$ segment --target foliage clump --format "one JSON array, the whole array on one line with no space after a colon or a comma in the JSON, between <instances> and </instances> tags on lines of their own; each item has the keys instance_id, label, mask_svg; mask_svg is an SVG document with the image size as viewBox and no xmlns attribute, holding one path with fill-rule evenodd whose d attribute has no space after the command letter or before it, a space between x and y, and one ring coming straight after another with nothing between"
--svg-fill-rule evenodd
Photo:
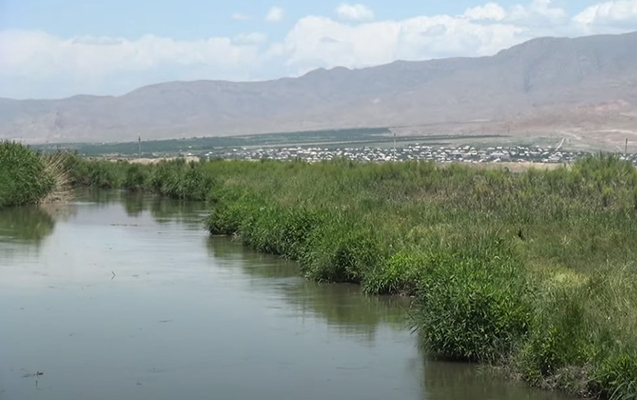
<instances>
[{"instance_id":1,"label":"foliage clump","mask_svg":"<svg viewBox=\"0 0 637 400\"><path fill-rule=\"evenodd\" d=\"M0 142L0 207L4 207L37 203L44 199L50 191L54 188L55 182L53 177L46 170L44 161L40 154L34 152L26 146L16 143L6 142Z\"/></svg>"}]
</instances>

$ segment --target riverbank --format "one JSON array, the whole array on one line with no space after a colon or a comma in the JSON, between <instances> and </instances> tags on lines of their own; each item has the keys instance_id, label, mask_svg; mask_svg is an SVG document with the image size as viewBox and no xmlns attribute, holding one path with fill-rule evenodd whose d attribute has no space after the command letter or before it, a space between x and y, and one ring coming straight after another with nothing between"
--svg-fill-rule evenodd
<instances>
[{"instance_id":1,"label":"riverbank","mask_svg":"<svg viewBox=\"0 0 637 400\"><path fill-rule=\"evenodd\" d=\"M496 364L532 385L600 398L627 399L637 396L637 279L634 261L637 255L637 172L633 166L610 157L584 159L567 168L516 173L505 170L472 169L456 165L441 167L429 163L365 164L343 161L310 164L299 162L167 162L154 165L76 161L71 173L76 184L150 191L169 197L208 200L212 209L206 225L212 234L233 235L252 248L298 261L305 276L313 280L358 283L368 294L403 294L415 296L414 324L428 352L446 358Z\"/></svg>"},{"instance_id":2,"label":"riverbank","mask_svg":"<svg viewBox=\"0 0 637 400\"><path fill-rule=\"evenodd\" d=\"M364 295L356 285L314 283L300 277L298 263L257 252L227 237L209 237L201 223L209 208L204 202L171 200L160 196L116 190L77 189L71 202L57 206L52 214L47 207L14 207L0 210L0 320L4 322L0 337L3 341L0 390L2 399L65 400L77 398L77 393L91 393L90 400L135 399L171 400L186 392L195 399L210 397L211 390L221 399L295 399L320 400L332 398L466 400L574 400L570 397L528 389L522 384L512 383L473 364L430 360L415 347L419 339L405 327L410 298Z\"/></svg>"}]
</instances>

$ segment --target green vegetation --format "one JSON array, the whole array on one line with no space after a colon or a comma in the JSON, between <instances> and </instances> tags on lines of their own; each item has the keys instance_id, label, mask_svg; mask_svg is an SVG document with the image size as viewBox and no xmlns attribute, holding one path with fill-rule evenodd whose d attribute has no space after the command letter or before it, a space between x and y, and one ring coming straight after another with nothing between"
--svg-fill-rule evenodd
<instances>
[{"instance_id":1,"label":"green vegetation","mask_svg":"<svg viewBox=\"0 0 637 400\"><path fill-rule=\"evenodd\" d=\"M193 200L205 200L206 196L214 185L215 181L212 173L201 168L201 164L194 162L186 162L183 158L172 161L164 161L151 165L143 165L120 161L93 160L89 161L78 156L67 154L64 158L64 168L69 171L69 180L72 186L102 188L121 188L133 191L144 191L154 193L171 198Z\"/></svg>"},{"instance_id":2,"label":"green vegetation","mask_svg":"<svg viewBox=\"0 0 637 400\"><path fill-rule=\"evenodd\" d=\"M45 160L38 154L33 152L29 148L17 143L7 142L0 142L0 208L11 206L36 203L39 202L47 196L55 187L55 180L52 174L47 170Z\"/></svg>"},{"instance_id":3,"label":"green vegetation","mask_svg":"<svg viewBox=\"0 0 637 400\"><path fill-rule=\"evenodd\" d=\"M206 225L212 234L232 235L257 250L296 260L306 277L319 281L359 283L368 294L402 294L415 296L414 323L428 352L450 359L486 362L502 366L533 385L601 398L625 399L637 396L637 226L637 171L632 165L607 156L585 158L571 166L548 171L529 170L518 174L504 170L473 169L455 165L444 167L428 163L361 164L343 160L316 164L271 162L216 161L203 163L165 162L152 166L78 161L76 181L85 184L146 190L177 198L207 199L212 209Z\"/></svg>"}]
</instances>

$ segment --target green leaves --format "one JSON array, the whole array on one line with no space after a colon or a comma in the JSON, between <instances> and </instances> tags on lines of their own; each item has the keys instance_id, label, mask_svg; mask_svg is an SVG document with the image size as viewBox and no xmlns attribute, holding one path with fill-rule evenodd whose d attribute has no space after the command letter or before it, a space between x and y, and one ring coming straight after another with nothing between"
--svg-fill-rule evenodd
<instances>
[{"instance_id":1,"label":"green leaves","mask_svg":"<svg viewBox=\"0 0 637 400\"><path fill-rule=\"evenodd\" d=\"M36 203L42 200L54 187L54 181L52 176L46 171L42 158L37 154L21 144L9 142L0 142L0 207L4 207L27 204Z\"/></svg>"},{"instance_id":2,"label":"green leaves","mask_svg":"<svg viewBox=\"0 0 637 400\"><path fill-rule=\"evenodd\" d=\"M470 246L463 251L455 253L441 252L432 254L421 276L417 299L418 310L415 316L425 347L430 351L448 358L474 361L493 362L505 357L525 336L531 321L530 294L526 279L526 270L505 248L499 250L501 244L493 243L493 248L487 253L479 250L480 246Z\"/></svg>"}]
</instances>

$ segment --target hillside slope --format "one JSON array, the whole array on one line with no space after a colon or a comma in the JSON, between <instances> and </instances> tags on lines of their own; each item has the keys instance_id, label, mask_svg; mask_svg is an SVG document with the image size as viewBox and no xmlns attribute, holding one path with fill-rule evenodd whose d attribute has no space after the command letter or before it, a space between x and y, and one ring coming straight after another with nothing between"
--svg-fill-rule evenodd
<instances>
[{"instance_id":1,"label":"hillside slope","mask_svg":"<svg viewBox=\"0 0 637 400\"><path fill-rule=\"evenodd\" d=\"M110 141L133 140L139 135L149 139L371 126L414 126L442 123L437 129L455 129L453 125L477 120L500 129L506 124L508 132L514 134L536 129L567 129L596 134L606 131L634 134L637 140L637 51L637 32L623 35L605 35L576 38L542 38L533 40L503 51L491 57L446 59L415 62L399 61L386 65L356 70L342 68L315 70L301 77L249 83L217 81L171 82L142 87L122 96L79 96L58 100L22 100L0 99L0 138L21 138L27 141Z\"/></svg>"}]
</instances>

